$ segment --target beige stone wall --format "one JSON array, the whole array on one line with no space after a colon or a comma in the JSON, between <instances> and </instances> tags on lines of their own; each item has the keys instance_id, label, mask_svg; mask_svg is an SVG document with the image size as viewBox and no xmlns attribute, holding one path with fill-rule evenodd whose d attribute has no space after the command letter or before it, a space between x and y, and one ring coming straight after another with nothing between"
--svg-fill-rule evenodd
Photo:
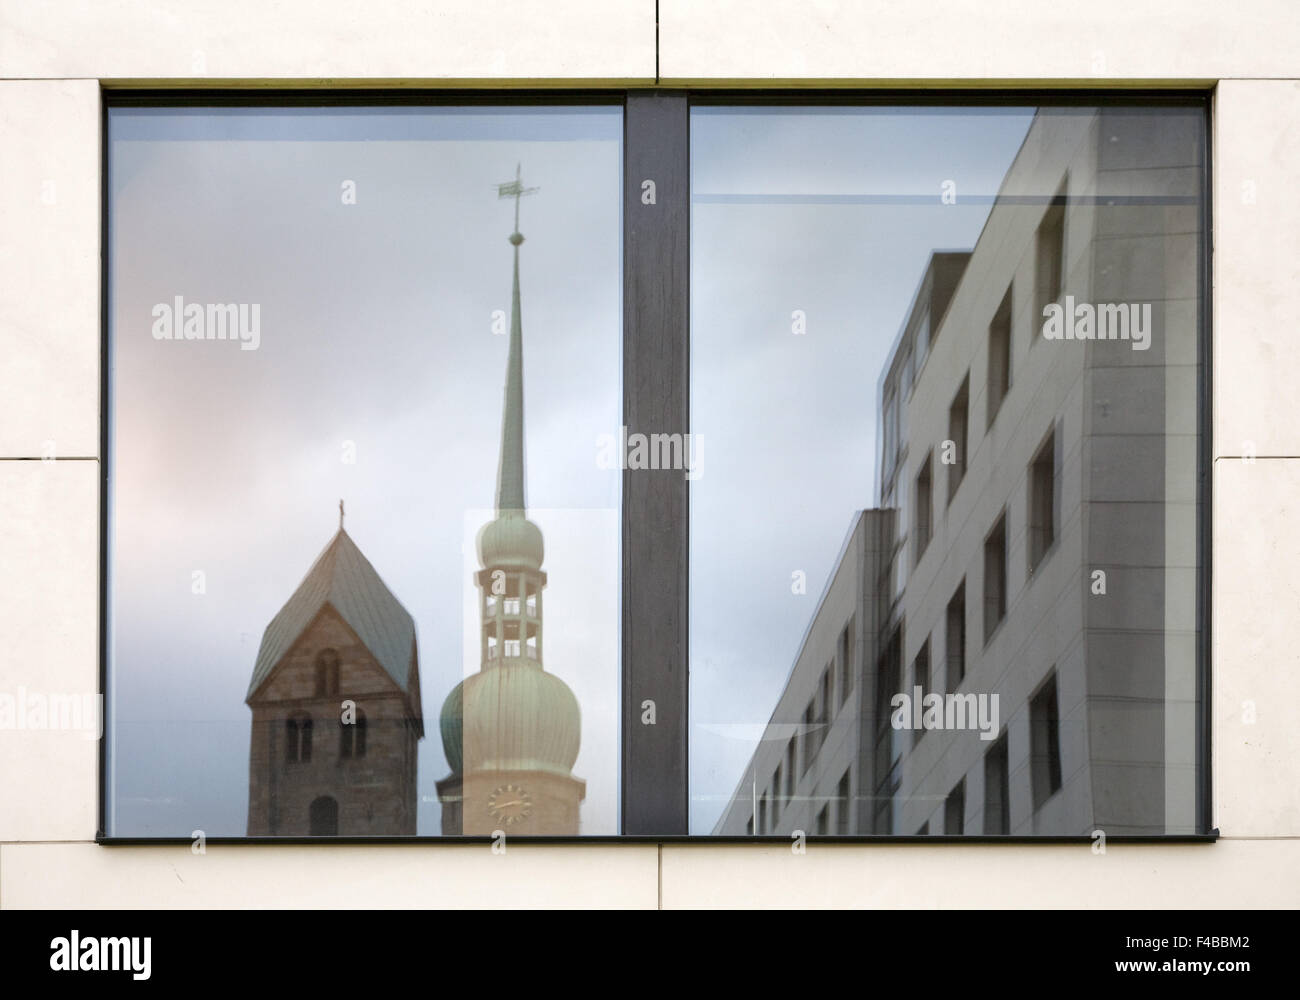
<instances>
[{"instance_id":1,"label":"beige stone wall","mask_svg":"<svg viewBox=\"0 0 1300 1000\"><path fill-rule=\"evenodd\" d=\"M1300 902L1300 629L1294 612L1300 588L1294 499L1300 490L1300 404L1292 374L1300 368L1300 206L1292 191L1300 144L1300 9L1292 0L1191 1L1175 6L1153 0L1100 0L1080 7L1025 0L939 0L903 5L883 0L659 0L658 46L653 0L444 0L356 5L317 0L203 0L165 7L149 0L0 0L0 553L0 690L94 691L98 677L99 85L135 81L174 86L380 84L542 86L629 84L926 86L1183 84L1216 88L1214 151L1214 453L1213 768L1215 819L1224 836L1215 846L1112 846L1104 857L1070 846L813 847L802 857L774 847L651 844L482 847L213 847L198 857L186 847L104 848L93 844L97 810L95 743L78 735L0 733L0 906L460 905L1293 906Z\"/></svg>"}]
</instances>

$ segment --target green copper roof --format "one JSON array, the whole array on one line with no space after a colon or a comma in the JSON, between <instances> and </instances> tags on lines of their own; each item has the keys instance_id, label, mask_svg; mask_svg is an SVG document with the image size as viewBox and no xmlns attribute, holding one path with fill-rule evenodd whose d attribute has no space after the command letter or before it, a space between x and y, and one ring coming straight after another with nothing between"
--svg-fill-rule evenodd
<instances>
[{"instance_id":1,"label":"green copper roof","mask_svg":"<svg viewBox=\"0 0 1300 1000\"><path fill-rule=\"evenodd\" d=\"M347 533L341 527L294 593L265 630L246 697L250 699L325 605L330 605L354 631L397 686L412 695L418 686L414 619L398 601Z\"/></svg>"}]
</instances>

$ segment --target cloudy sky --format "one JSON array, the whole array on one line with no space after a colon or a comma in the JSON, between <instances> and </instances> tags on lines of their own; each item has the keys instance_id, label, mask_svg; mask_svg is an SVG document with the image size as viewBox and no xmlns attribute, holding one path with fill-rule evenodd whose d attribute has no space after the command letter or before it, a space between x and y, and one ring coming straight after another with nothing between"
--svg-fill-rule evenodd
<instances>
[{"instance_id":1,"label":"cloudy sky","mask_svg":"<svg viewBox=\"0 0 1300 1000\"><path fill-rule=\"evenodd\" d=\"M448 773L435 722L443 699L458 680L478 667L473 538L493 505L507 339L492 332L492 312L510 309L512 202L498 201L494 184L512 179L521 161L526 184L542 189L522 205L522 270L529 507L547 540L546 666L572 686L583 710L583 746L573 772L588 781L582 833L617 832L620 474L597 466L595 441L621 423L621 118L617 109L399 109L357 111L113 111L111 119L111 320L113 383L111 658L113 704L111 830L117 835L242 835L246 824L250 711L243 702L262 632L336 531L339 498L346 498L348 531L417 624L426 734L419 757L419 833L438 834L441 814L433 784ZM151 308L181 295L187 302L260 303L261 343L255 352L227 342L165 342L151 337ZM205 573L206 593L192 593L195 571ZM342 199L347 181L355 183L356 205Z\"/></svg>"}]
</instances>

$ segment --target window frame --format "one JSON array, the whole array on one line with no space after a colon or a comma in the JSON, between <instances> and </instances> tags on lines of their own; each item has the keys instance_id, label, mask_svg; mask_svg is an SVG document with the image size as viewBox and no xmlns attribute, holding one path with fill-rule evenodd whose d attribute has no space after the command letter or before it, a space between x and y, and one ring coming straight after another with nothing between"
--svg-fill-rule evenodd
<instances>
[{"instance_id":1,"label":"window frame","mask_svg":"<svg viewBox=\"0 0 1300 1000\"><path fill-rule=\"evenodd\" d=\"M1197 109L1204 115L1198 260L1197 497L1197 634L1196 833L1113 837L1123 842L1213 842L1211 744L1212 419L1210 410L1213 342L1210 251L1214 218L1212 88L1042 89L932 87L888 89L673 89L654 87L577 89L391 89L209 88L196 79L164 88L101 85L100 172L100 267L99 677L104 707L103 731L98 742L98 828L94 839L101 844L184 844L189 838L106 835L110 777L108 744L114 721L109 680L111 597L109 584L111 508L113 378L108 306L110 280L109 112L124 107L195 108L446 106L472 107L605 105L623 109L623 371L624 421L629 431L690 432L689 325L690 111L697 107L1122 107L1179 107ZM788 842L785 836L689 834L689 724L688 539L689 485L678 472L627 470L622 483L621 717L620 832L614 835L527 838L534 842ZM1088 836L865 834L818 836L827 842L1088 842ZM329 837L331 843L377 842L447 844L490 841L483 837L416 835L378 838ZM321 837L209 837L219 843L320 843ZM646 177L657 181L657 210L642 212L639 182ZM640 705L647 699L656 701L656 726L642 726ZM968 398L967 447L974 431ZM785 777L797 789L805 770Z\"/></svg>"}]
</instances>

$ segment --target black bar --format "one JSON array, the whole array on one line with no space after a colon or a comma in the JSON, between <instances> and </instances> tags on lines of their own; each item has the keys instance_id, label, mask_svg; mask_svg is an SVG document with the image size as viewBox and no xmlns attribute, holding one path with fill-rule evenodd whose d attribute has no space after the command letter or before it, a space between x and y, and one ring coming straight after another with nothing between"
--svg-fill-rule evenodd
<instances>
[{"instance_id":1,"label":"black bar","mask_svg":"<svg viewBox=\"0 0 1300 1000\"><path fill-rule=\"evenodd\" d=\"M687 761L688 719L687 631L688 485L683 469L626 469L623 477L622 738L622 831L633 836L687 834ZM624 243L624 417L627 434L685 434L689 431L688 391L689 165L687 96L683 93L649 91L628 93L625 115ZM653 701L654 724L642 720Z\"/></svg>"}]
</instances>

